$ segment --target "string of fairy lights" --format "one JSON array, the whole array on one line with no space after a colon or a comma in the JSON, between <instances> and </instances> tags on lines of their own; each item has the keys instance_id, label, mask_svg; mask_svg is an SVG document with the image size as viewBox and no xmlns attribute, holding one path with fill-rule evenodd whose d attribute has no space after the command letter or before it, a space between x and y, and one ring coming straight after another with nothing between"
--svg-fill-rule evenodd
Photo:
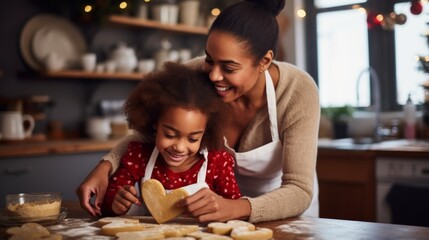
<instances>
[{"instance_id":1,"label":"string of fairy lights","mask_svg":"<svg viewBox=\"0 0 429 240\"><path fill-rule=\"evenodd\" d=\"M82 6L81 10L84 16L96 15L101 12L110 14L111 13L124 14L130 12L133 7L135 7L136 1L131 0L125 1L127 0L87 0ZM219 15L221 10L216 7L211 9L210 10L210 14L215 17ZM157 0L141 0L140 3L144 3L148 4L153 3L157 3Z\"/></svg>"}]
</instances>

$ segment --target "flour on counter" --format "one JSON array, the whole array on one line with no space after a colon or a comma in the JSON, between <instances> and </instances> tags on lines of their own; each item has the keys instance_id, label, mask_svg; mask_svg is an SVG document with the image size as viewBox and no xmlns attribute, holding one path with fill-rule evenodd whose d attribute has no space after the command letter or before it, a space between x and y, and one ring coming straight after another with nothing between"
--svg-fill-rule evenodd
<instances>
[{"instance_id":1,"label":"flour on counter","mask_svg":"<svg viewBox=\"0 0 429 240\"><path fill-rule=\"evenodd\" d=\"M113 237L99 235L100 229L101 228L93 226L95 222L89 222L88 223L89 219L81 219L69 218L64 220L56 225L48 228L52 233L61 234L64 239L86 239L105 240L116 239Z\"/></svg>"}]
</instances>

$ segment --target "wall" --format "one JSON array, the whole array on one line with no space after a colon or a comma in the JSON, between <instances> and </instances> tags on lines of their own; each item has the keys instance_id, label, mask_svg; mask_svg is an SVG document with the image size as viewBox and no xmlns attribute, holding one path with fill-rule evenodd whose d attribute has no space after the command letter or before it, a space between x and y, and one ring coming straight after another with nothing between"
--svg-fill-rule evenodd
<instances>
[{"instance_id":1,"label":"wall","mask_svg":"<svg viewBox=\"0 0 429 240\"><path fill-rule=\"evenodd\" d=\"M304 9L303 0L287 0L284 10L280 13L287 17L289 21L288 27L283 37L283 42L281 42L286 53L286 61L291 63L304 70L306 69L305 39L304 18L299 18L296 13L298 9Z\"/></svg>"}]
</instances>

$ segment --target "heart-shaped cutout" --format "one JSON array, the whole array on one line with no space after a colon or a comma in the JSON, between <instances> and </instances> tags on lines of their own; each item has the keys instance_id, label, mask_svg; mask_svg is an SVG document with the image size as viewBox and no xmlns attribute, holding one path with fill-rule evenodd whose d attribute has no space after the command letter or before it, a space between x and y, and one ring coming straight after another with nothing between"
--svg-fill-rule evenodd
<instances>
[{"instance_id":1,"label":"heart-shaped cutout","mask_svg":"<svg viewBox=\"0 0 429 240\"><path fill-rule=\"evenodd\" d=\"M172 191L167 194L162 184L158 180L150 179L143 182L141 189L142 196L146 206L154 218L158 223L162 223L172 219L180 215L184 210L184 208L180 208L176 206L177 202L182 199L188 196L188 192L183 189L176 189Z\"/></svg>"}]
</instances>

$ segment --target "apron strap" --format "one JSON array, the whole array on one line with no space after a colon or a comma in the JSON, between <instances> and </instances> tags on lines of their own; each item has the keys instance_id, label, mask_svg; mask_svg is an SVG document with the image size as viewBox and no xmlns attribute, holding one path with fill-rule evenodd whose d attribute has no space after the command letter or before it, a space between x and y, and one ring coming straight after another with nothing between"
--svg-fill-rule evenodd
<instances>
[{"instance_id":1,"label":"apron strap","mask_svg":"<svg viewBox=\"0 0 429 240\"><path fill-rule=\"evenodd\" d=\"M268 70L265 70L266 87L267 103L269 117L270 121L270 125L272 140L274 141L279 139L278 127L277 120L277 114L276 97L273 82Z\"/></svg>"},{"instance_id":2,"label":"apron strap","mask_svg":"<svg viewBox=\"0 0 429 240\"><path fill-rule=\"evenodd\" d=\"M155 147L151 155L145 170L145 174L142 180L142 184L145 180L151 179L151 177L157 157L159 153L158 149Z\"/></svg>"},{"instance_id":3,"label":"apron strap","mask_svg":"<svg viewBox=\"0 0 429 240\"><path fill-rule=\"evenodd\" d=\"M204 162L201 167L198 174L197 183L200 183L205 182L206 178L207 167L208 157L208 152L207 148L204 148L200 150L200 154L202 154L204 158Z\"/></svg>"}]
</instances>

